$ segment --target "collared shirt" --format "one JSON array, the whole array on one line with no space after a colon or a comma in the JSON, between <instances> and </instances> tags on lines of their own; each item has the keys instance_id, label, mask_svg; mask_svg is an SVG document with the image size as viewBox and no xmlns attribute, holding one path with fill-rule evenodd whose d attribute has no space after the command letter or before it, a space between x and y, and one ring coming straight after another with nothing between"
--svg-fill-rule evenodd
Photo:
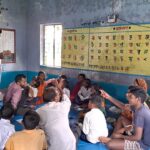
<instances>
[{"instance_id":1,"label":"collared shirt","mask_svg":"<svg viewBox=\"0 0 150 150\"><path fill-rule=\"evenodd\" d=\"M7 92L5 96L5 101L8 102L10 101L12 105L14 108L15 109L16 109L19 101L21 100L22 90L21 86L20 86L14 82L10 84L8 88Z\"/></svg>"},{"instance_id":2,"label":"collared shirt","mask_svg":"<svg viewBox=\"0 0 150 150\"><path fill-rule=\"evenodd\" d=\"M43 130L39 129L35 129L31 130L25 130L18 132L15 133L10 137L6 143L5 150L42 150L46 149L47 146L46 141L45 135Z\"/></svg>"},{"instance_id":3,"label":"collared shirt","mask_svg":"<svg viewBox=\"0 0 150 150\"><path fill-rule=\"evenodd\" d=\"M3 150L5 146L5 144L8 139L15 131L14 127L10 122L10 121L5 119L1 119L0 122L0 150Z\"/></svg>"},{"instance_id":4,"label":"collared shirt","mask_svg":"<svg viewBox=\"0 0 150 150\"><path fill-rule=\"evenodd\" d=\"M88 89L83 86L82 86L79 91L78 93L78 97L79 96L81 101L84 101L85 99L89 99L92 93L91 90L91 88L88 88Z\"/></svg>"},{"instance_id":5,"label":"collared shirt","mask_svg":"<svg viewBox=\"0 0 150 150\"><path fill-rule=\"evenodd\" d=\"M85 135L86 133L87 140L92 143L96 143L100 141L97 139L101 136L107 137L108 135L108 131L105 117L103 113L97 108L93 108L92 110L87 113L86 113L83 124L83 131Z\"/></svg>"},{"instance_id":6,"label":"collared shirt","mask_svg":"<svg viewBox=\"0 0 150 150\"><path fill-rule=\"evenodd\" d=\"M48 145L48 150L76 150L76 141L74 136L70 128L69 123L68 114L70 110L71 103L69 98L64 93L63 96L63 101L59 102L50 102L37 110L37 111L40 116L40 128L42 128L45 132L47 137Z\"/></svg>"}]
</instances>

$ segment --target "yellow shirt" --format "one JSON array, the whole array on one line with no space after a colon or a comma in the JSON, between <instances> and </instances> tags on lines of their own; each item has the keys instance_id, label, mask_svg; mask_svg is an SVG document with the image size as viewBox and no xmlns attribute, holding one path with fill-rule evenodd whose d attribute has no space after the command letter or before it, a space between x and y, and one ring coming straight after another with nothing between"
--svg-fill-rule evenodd
<instances>
[{"instance_id":1,"label":"yellow shirt","mask_svg":"<svg viewBox=\"0 0 150 150\"><path fill-rule=\"evenodd\" d=\"M44 150L48 147L47 146L45 135L43 130L39 129L35 129L33 130L25 130L18 132L14 133L8 140L5 147L5 150Z\"/></svg>"}]
</instances>

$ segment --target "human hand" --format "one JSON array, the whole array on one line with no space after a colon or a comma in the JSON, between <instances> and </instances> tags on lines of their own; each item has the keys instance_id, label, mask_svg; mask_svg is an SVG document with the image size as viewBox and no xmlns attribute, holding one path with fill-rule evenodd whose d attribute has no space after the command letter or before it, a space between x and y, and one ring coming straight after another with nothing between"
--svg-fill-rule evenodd
<instances>
[{"instance_id":1,"label":"human hand","mask_svg":"<svg viewBox=\"0 0 150 150\"><path fill-rule=\"evenodd\" d=\"M51 83L56 86L58 86L58 82L57 79L51 79Z\"/></svg>"},{"instance_id":2,"label":"human hand","mask_svg":"<svg viewBox=\"0 0 150 150\"><path fill-rule=\"evenodd\" d=\"M133 125L129 125L125 126L125 131L131 131L133 129Z\"/></svg>"},{"instance_id":3,"label":"human hand","mask_svg":"<svg viewBox=\"0 0 150 150\"><path fill-rule=\"evenodd\" d=\"M101 96L106 99L110 99L111 96L105 91L100 89L99 91L101 92Z\"/></svg>"}]
</instances>

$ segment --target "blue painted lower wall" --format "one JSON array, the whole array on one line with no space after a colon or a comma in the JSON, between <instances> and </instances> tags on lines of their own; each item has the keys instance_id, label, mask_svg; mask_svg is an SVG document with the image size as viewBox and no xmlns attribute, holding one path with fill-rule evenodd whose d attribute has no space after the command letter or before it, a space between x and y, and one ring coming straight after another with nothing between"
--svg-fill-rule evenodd
<instances>
[{"instance_id":1,"label":"blue painted lower wall","mask_svg":"<svg viewBox=\"0 0 150 150\"><path fill-rule=\"evenodd\" d=\"M127 88L127 86L110 83L107 83L103 82L93 81L93 82L98 84L99 86L105 90L111 95L124 102L127 102L125 98L125 94L127 91L128 86ZM13 82L16 75L22 73L26 75L29 83L35 75L36 76L37 76L37 72L29 71L16 71L12 72L2 72L0 87L0 89L2 89L7 88L10 83ZM69 78L70 88L71 90L72 88L75 84L77 80L73 78ZM47 78L57 78L58 76L59 75L47 74Z\"/></svg>"},{"instance_id":2,"label":"blue painted lower wall","mask_svg":"<svg viewBox=\"0 0 150 150\"><path fill-rule=\"evenodd\" d=\"M37 72L27 71L14 71L10 72L2 72L1 75L0 89L2 89L7 88L10 83L14 81L16 75L19 74L23 74L27 76L27 81L30 82L34 76L37 76ZM48 78L55 78L59 76L55 75L51 74L52 75L48 74L47 77Z\"/></svg>"},{"instance_id":3,"label":"blue painted lower wall","mask_svg":"<svg viewBox=\"0 0 150 150\"><path fill-rule=\"evenodd\" d=\"M2 72L1 75L0 89L2 89L7 88L10 83L14 81L16 75L19 74L23 74L27 76L27 71L14 71L12 72Z\"/></svg>"}]
</instances>

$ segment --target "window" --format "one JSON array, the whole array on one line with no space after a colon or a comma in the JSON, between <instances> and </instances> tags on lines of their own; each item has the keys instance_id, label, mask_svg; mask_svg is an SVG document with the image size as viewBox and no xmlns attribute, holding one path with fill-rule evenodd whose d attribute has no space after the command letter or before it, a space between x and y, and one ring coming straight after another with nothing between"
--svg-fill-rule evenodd
<instances>
[{"instance_id":1,"label":"window","mask_svg":"<svg viewBox=\"0 0 150 150\"><path fill-rule=\"evenodd\" d=\"M61 53L62 37L62 25L60 24L55 24L51 25L41 25L41 33L40 54L40 65L42 65L50 67L61 67Z\"/></svg>"}]
</instances>

